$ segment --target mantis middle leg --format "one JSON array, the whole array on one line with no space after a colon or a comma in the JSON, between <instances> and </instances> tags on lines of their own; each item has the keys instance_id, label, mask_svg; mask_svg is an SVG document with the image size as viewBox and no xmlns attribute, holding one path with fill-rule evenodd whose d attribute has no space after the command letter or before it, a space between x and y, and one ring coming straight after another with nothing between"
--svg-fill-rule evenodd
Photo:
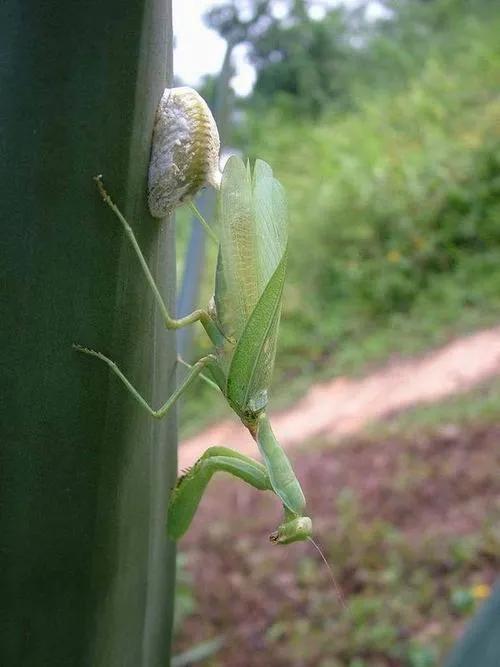
<instances>
[{"instance_id":1,"label":"mantis middle leg","mask_svg":"<svg viewBox=\"0 0 500 667\"><path fill-rule=\"evenodd\" d=\"M77 345L72 346L78 351L95 357L105 362L113 372L122 382L138 403L153 417L159 419L165 416L178 399L188 388L205 367L213 367L216 373L218 369L215 355L208 355L200 359L192 366L190 371L182 383L160 408L156 410L152 408L146 400L135 388L118 367L116 363L102 353Z\"/></svg>"}]
</instances>

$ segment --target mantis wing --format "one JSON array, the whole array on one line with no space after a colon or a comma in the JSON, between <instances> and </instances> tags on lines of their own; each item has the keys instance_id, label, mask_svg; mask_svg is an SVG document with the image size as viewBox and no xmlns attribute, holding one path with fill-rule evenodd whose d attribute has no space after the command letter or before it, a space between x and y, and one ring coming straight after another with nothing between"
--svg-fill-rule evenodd
<instances>
[{"instance_id":1,"label":"mantis wing","mask_svg":"<svg viewBox=\"0 0 500 667\"><path fill-rule=\"evenodd\" d=\"M259 294L255 268L256 248L256 237L255 220L253 215L251 178L242 160L234 156L228 160L224 169L218 201L217 211L220 243L216 277L215 300L217 316L227 338L238 338L245 326L247 320L258 300Z\"/></svg>"},{"instance_id":2,"label":"mantis wing","mask_svg":"<svg viewBox=\"0 0 500 667\"><path fill-rule=\"evenodd\" d=\"M228 161L224 169L218 201L217 214L219 225L220 246L217 266L215 296L217 316L226 336L238 340L266 286L275 271L285 252L287 241L286 208L284 192L280 184L273 176L271 168L261 160L256 160L253 175L240 158L233 156Z\"/></svg>"},{"instance_id":3,"label":"mantis wing","mask_svg":"<svg viewBox=\"0 0 500 667\"><path fill-rule=\"evenodd\" d=\"M274 178L271 167L262 160L256 160L253 177L253 199L256 228L258 237L257 250L257 276L260 295L265 288L283 257L286 251L287 243L287 212L285 194L281 184Z\"/></svg>"},{"instance_id":4,"label":"mantis wing","mask_svg":"<svg viewBox=\"0 0 500 667\"><path fill-rule=\"evenodd\" d=\"M286 259L286 253L280 262L252 313L234 351L229 370L227 384L227 399L240 412L256 412L261 410L267 405L267 392L272 376L281 308L281 301L285 275Z\"/></svg>"},{"instance_id":5,"label":"mantis wing","mask_svg":"<svg viewBox=\"0 0 500 667\"><path fill-rule=\"evenodd\" d=\"M218 319L226 335L236 342L235 350L226 350L220 356L228 374L227 396L237 411L247 410L256 411L265 406L273 368L286 261L287 227L286 204L283 189L265 162L257 159L253 172L238 157L231 157L224 170L218 204L218 215L220 226L220 247L217 268L215 298Z\"/></svg>"}]
</instances>

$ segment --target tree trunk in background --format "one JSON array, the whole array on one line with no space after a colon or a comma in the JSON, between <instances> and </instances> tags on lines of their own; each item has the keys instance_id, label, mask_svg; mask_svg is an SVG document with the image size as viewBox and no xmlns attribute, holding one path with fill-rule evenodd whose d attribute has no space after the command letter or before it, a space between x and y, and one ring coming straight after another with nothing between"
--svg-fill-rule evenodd
<instances>
[{"instance_id":1,"label":"tree trunk in background","mask_svg":"<svg viewBox=\"0 0 500 667\"><path fill-rule=\"evenodd\" d=\"M1 608L0 664L10 667L167 667L173 610L175 549L165 538L166 499L176 476L176 417L157 422L150 420L103 364L71 350L74 341L109 354L155 406L170 394L175 384L175 340L162 326L150 292L117 220L100 200L91 177L101 172L113 197L130 220L164 296L174 304L175 258L173 229L154 221L146 212L145 187L155 109L171 71L171 2L160 0L57 1L3 0L0 12L1 279L2 295L0 362L2 396L0 400Z\"/></svg>"}]
</instances>

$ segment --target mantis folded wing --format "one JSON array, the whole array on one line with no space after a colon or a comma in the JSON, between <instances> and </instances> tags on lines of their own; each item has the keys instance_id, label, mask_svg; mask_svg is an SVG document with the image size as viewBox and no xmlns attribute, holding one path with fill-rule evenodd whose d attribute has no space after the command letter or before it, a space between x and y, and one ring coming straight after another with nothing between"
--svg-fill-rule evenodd
<instances>
[{"instance_id":1,"label":"mantis folded wing","mask_svg":"<svg viewBox=\"0 0 500 667\"><path fill-rule=\"evenodd\" d=\"M211 447L178 481L171 494L168 510L167 529L171 539L177 539L186 533L208 483L215 472L228 472L259 490L273 491L283 503L284 521L270 537L273 542L283 544L310 538L312 530L311 520L305 516L305 500L302 490L285 453L275 438L265 411L274 362L286 265L287 234L285 197L282 189L266 162L257 160L253 171L237 157L231 157L225 167L218 197L217 212L220 239L213 304L208 310L199 309L179 320L171 317L151 274L131 228L104 188L100 177L95 178L102 197L120 221L138 257L149 285L153 291L167 328L174 329L200 321L214 346L216 352L199 360L192 368L181 386L158 410L153 409L111 360L98 352L75 346L80 351L96 357L107 363L142 407L154 418L162 418L202 370L206 370L255 440L263 459L261 463L225 447Z\"/></svg>"}]
</instances>

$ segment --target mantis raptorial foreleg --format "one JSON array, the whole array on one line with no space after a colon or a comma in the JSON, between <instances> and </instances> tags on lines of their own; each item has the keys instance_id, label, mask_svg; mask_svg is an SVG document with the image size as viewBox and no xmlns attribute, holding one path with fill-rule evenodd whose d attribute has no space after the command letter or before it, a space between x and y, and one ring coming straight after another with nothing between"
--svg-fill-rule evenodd
<instances>
[{"instance_id":1,"label":"mantis raptorial foreleg","mask_svg":"<svg viewBox=\"0 0 500 667\"><path fill-rule=\"evenodd\" d=\"M72 346L78 351L95 357L105 362L113 372L122 382L130 393L141 406L153 417L159 419L163 418L184 392L200 374L204 368L216 367L216 359L214 355L208 355L200 359L192 366L190 371L182 383L160 408L156 410L152 408L146 400L135 388L118 367L116 363L102 353L77 345Z\"/></svg>"},{"instance_id":2,"label":"mantis raptorial foreleg","mask_svg":"<svg viewBox=\"0 0 500 667\"><path fill-rule=\"evenodd\" d=\"M264 465L234 450L223 447L214 446L207 449L197 461L178 481L176 486L172 492L169 504L167 523L169 536L173 539L178 539L187 531L207 485L213 475L219 471L229 473L239 478L258 490L272 490L267 470Z\"/></svg>"},{"instance_id":3,"label":"mantis raptorial foreleg","mask_svg":"<svg viewBox=\"0 0 500 667\"><path fill-rule=\"evenodd\" d=\"M214 446L207 449L197 461L178 481L176 486L172 492L169 504L167 523L169 536L173 539L179 539L188 530L203 494L212 476L217 472L227 472L244 481L257 490L266 491L273 491L281 497L276 491L271 480L269 467L232 449ZM284 504L284 521L270 537L271 541L281 544L286 544L296 541L307 539L311 531L311 520L291 510Z\"/></svg>"}]
</instances>

